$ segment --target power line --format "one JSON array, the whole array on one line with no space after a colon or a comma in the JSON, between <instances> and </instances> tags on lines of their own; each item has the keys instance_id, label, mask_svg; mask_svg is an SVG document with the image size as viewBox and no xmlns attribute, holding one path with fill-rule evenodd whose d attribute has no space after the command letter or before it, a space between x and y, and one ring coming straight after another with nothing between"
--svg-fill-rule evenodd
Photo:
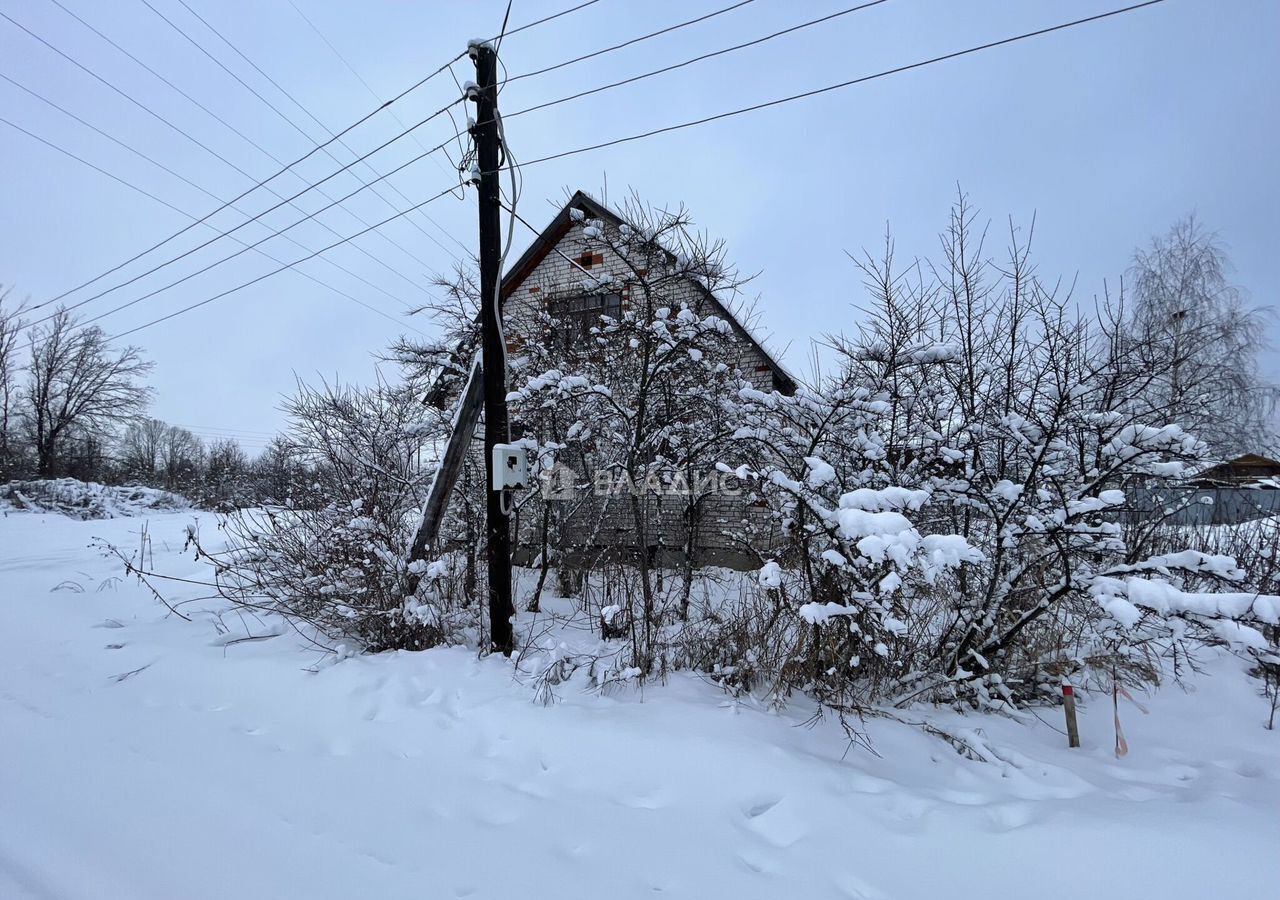
<instances>
[{"instance_id":1,"label":"power line","mask_svg":"<svg viewBox=\"0 0 1280 900\"><path fill-rule=\"evenodd\" d=\"M307 256L256 277L235 287L152 320L144 324L110 336L108 340L114 340L163 322L210 303L255 284L350 241L397 218L401 217L450 193L453 188L447 188L412 207L399 212L358 232L314 252Z\"/></svg>"},{"instance_id":2,"label":"power line","mask_svg":"<svg viewBox=\"0 0 1280 900\"><path fill-rule=\"evenodd\" d=\"M36 99L67 116L80 124L215 200L221 202L221 198L189 178L100 128L20 82L0 72L0 78L20 89ZM326 258L325 262L409 309L415 309L400 297L335 261ZM304 250L309 249L291 236L285 235L287 240ZM51 315L30 324L39 324L48 320ZM89 301L83 301L69 308L77 308ZM184 216L195 219L189 212L181 211ZM244 215L249 215L233 206L232 208ZM214 226L208 225L213 230L217 230ZM159 199L149 194L152 199Z\"/></svg>"},{"instance_id":3,"label":"power line","mask_svg":"<svg viewBox=\"0 0 1280 900\"><path fill-rule=\"evenodd\" d=\"M184 216L194 218L191 214L158 196L85 159L1 116L0 122L61 153L89 168L159 203ZM413 326L387 315L386 313L298 268L297 273L323 287L370 310L375 313L426 337L425 333ZM50 316L30 323L29 328L49 320ZM264 251L257 252L278 263L280 261ZM37 343L32 339L23 350L29 350Z\"/></svg>"},{"instance_id":4,"label":"power line","mask_svg":"<svg viewBox=\"0 0 1280 900\"><path fill-rule=\"evenodd\" d=\"M1108 18L1158 4L1165 0L1148 0L1140 3L1002 39L820 88L710 116L588 146L565 151L517 164L518 168L605 148L752 112L874 80L1023 40ZM883 3L888 0L874 0L742 43L619 81L504 114L503 118L508 119L673 70L716 56L755 45L804 28Z\"/></svg>"},{"instance_id":5,"label":"power line","mask_svg":"<svg viewBox=\"0 0 1280 900\"><path fill-rule=\"evenodd\" d=\"M325 155L338 165L343 164L328 147L315 140L301 127L263 95L215 56L204 46L157 8L148 0L141 0L142 3L177 33L271 110L274 114L299 133L307 143L323 148ZM379 233L379 237L424 268L429 268L429 264L389 235ZM182 5L190 11L211 31L238 54L239 50L181 0ZM368 221L353 209L343 207L344 211L361 224L367 225ZM373 192L391 208L396 208L375 188ZM366 184L353 169L350 174L362 183ZM320 194L328 199L332 199L325 191L317 189ZM321 222L322 226L334 234L339 233ZM252 65L257 66L244 57Z\"/></svg>"},{"instance_id":6,"label":"power line","mask_svg":"<svg viewBox=\"0 0 1280 900\"><path fill-rule=\"evenodd\" d=\"M920 61L899 67L884 70L880 72L857 78L853 78L848 81L838 83L804 92L774 100L762 102L753 105L719 114L693 120L687 122L656 129L652 131L640 133L610 141L601 142L574 150L563 151L556 154L540 157L534 160L530 160L529 163L520 164L521 168L526 165L534 165L563 157L579 154L593 150L603 149L606 147L620 145L620 143L643 140L643 138L656 136L660 134L686 128L694 127L694 125L706 124L720 119L724 119L734 117L753 111L771 108L791 101L803 99L806 97L813 96L851 86L855 84L866 82L904 72L913 69L920 68L947 60L954 59L977 52L991 49L1018 41L1028 40L1028 38L1041 36L1064 29L1098 21L1099 20L1114 17L1121 14L1131 12L1161 3L1165 0L1147 0L1146 3L1140 3L1127 6L1123 8L1113 10L1088 17L1073 20L1053 26L1039 29L1035 31L1025 32L1015 36L1004 38L1000 40L988 42L984 44L953 52L930 59ZM183 312L204 305L204 303L211 302L228 293L236 291L265 278L284 270L282 268L266 274L245 284L239 285L239 287L230 289L230 291L219 294L206 300L178 311L145 324L118 335L114 335L114 337L123 337L124 334L130 334L148 326L158 323ZM311 256L315 256L332 249L332 248L359 236L364 232L358 232L352 236L344 239L319 251L315 251ZM423 205L449 192L447 190L433 197L418 206ZM305 257L305 259L295 261L283 268L289 268L312 257ZM411 207L411 210L406 210L393 216L392 219L408 213L418 207ZM370 228L378 228L380 224L385 224L389 219L383 221L383 223L375 224ZM627 44L631 44L636 41L628 41ZM643 40L643 38L636 38L636 40ZM760 38L760 40L767 40L767 38Z\"/></svg>"},{"instance_id":7,"label":"power line","mask_svg":"<svg viewBox=\"0 0 1280 900\"><path fill-rule=\"evenodd\" d=\"M689 59L621 80L582 91L504 114L503 118L508 119L630 84L726 54L761 44L773 39L889 2L889 0L872 0L771 33L755 39L696 56ZM464 132L459 130L454 137L460 137Z\"/></svg>"},{"instance_id":8,"label":"power line","mask_svg":"<svg viewBox=\"0 0 1280 900\"><path fill-rule=\"evenodd\" d=\"M261 450L272 443L278 435L265 433L247 433L226 429L215 429L178 423L165 422L165 424L186 431L208 443L231 441L253 450Z\"/></svg>"},{"instance_id":9,"label":"power line","mask_svg":"<svg viewBox=\"0 0 1280 900\"><path fill-rule=\"evenodd\" d=\"M1159 4L1166 0L1147 0L1140 3L979 45L928 59L796 94L709 116L571 150L555 153L519 164L524 167L588 152L717 121L803 99L908 71L1039 36L1098 21Z\"/></svg>"},{"instance_id":10,"label":"power line","mask_svg":"<svg viewBox=\"0 0 1280 900\"><path fill-rule=\"evenodd\" d=\"M226 120L144 61L87 21L74 11L67 7L59 0L49 0L90 31L197 107L268 157L273 158L272 154L251 137Z\"/></svg>"},{"instance_id":11,"label":"power line","mask_svg":"<svg viewBox=\"0 0 1280 900\"><path fill-rule=\"evenodd\" d=\"M248 177L237 165L166 119L77 60L1 10L0 17L4 19L108 88L199 147Z\"/></svg>"},{"instance_id":12,"label":"power line","mask_svg":"<svg viewBox=\"0 0 1280 900\"><path fill-rule=\"evenodd\" d=\"M401 100L446 70L467 53L464 49L420 79L365 114L337 133L333 140L344 136ZM111 274L172 240L226 208L224 205L184 228L121 263L49 300L36 305L37 308L50 304ZM257 183L231 201L235 202L317 153L324 144L308 151L298 158ZM593 5L597 0L587 1L514 29L508 34L514 34L537 26ZM462 102L460 98L417 125L425 124L429 119L446 112L455 103ZM17 26L10 17L4 17Z\"/></svg>"},{"instance_id":13,"label":"power line","mask_svg":"<svg viewBox=\"0 0 1280 900\"><path fill-rule=\"evenodd\" d=\"M190 433L204 442L215 443L213 442L229 441L253 450L261 450L271 443L270 439L260 438L247 438L235 435L229 435L203 432L180 425L175 426Z\"/></svg>"},{"instance_id":14,"label":"power line","mask_svg":"<svg viewBox=\"0 0 1280 900\"><path fill-rule=\"evenodd\" d=\"M600 278L582 265L579 261L575 260L553 245L553 251L568 263L571 268L576 268L585 275L600 284ZM527 229L535 235L541 234L540 230L519 214L513 206L502 204L504 208Z\"/></svg>"},{"instance_id":15,"label":"power line","mask_svg":"<svg viewBox=\"0 0 1280 900\"><path fill-rule=\"evenodd\" d=\"M242 435L250 437L261 437L269 439L277 436L278 432L267 432L254 430L216 426L182 424L180 423L171 423L184 428L195 431L214 432L223 432L235 435Z\"/></svg>"},{"instance_id":16,"label":"power line","mask_svg":"<svg viewBox=\"0 0 1280 900\"><path fill-rule=\"evenodd\" d=\"M600 0L587 0L585 2L518 27L505 32L506 36L508 37L577 11L593 5Z\"/></svg>"},{"instance_id":17,"label":"power line","mask_svg":"<svg viewBox=\"0 0 1280 900\"><path fill-rule=\"evenodd\" d=\"M252 146L278 166L284 165L282 160L255 140L190 94L174 83L168 78L63 4L60 0L49 0L86 28L187 100ZM300 175L294 173L300 180L307 181Z\"/></svg>"},{"instance_id":18,"label":"power line","mask_svg":"<svg viewBox=\"0 0 1280 900\"><path fill-rule=\"evenodd\" d=\"M500 51L502 41L507 32L511 12L513 3L513 0L508 0L501 26L500 31L495 41L494 52L496 59Z\"/></svg>"},{"instance_id":19,"label":"power line","mask_svg":"<svg viewBox=\"0 0 1280 900\"><path fill-rule=\"evenodd\" d=\"M516 81L553 71L627 47L716 17L735 10L754 2L754 0L740 0L738 2L703 15L629 40L546 67L506 78L500 86Z\"/></svg>"},{"instance_id":20,"label":"power line","mask_svg":"<svg viewBox=\"0 0 1280 900\"><path fill-rule=\"evenodd\" d=\"M303 128L219 59L207 48L147 0L141 1L175 31L266 106L278 117L300 134L309 143L319 145ZM177 1L213 34L316 123L331 139L335 139L354 156L354 151L341 139L337 139L331 131L293 96L184 0ZM392 237L379 232L380 237L424 268L429 268L429 264ZM405 220L410 222L425 236L445 249L411 217ZM396 208L377 187L372 192L390 208ZM341 165L342 161L327 146L323 152L336 164ZM368 224L367 220L353 210L347 209L348 213L361 224ZM363 166L376 175L371 165L366 161ZM365 184L362 178L352 169L352 175ZM408 198L401 193L401 197L408 203ZM323 190L318 192L330 199Z\"/></svg>"},{"instance_id":21,"label":"power line","mask_svg":"<svg viewBox=\"0 0 1280 900\"><path fill-rule=\"evenodd\" d=\"M315 218L329 209L344 202L367 187L363 186L306 215L302 218L229 255L164 286L118 306L88 321L93 321L133 305L210 270L215 267L236 257ZM286 199L229 230L217 234L208 240L165 262L114 286L71 305L68 309L76 309L119 288L135 282L206 247L224 237L230 236L240 229L307 192L308 188ZM386 178L414 164L428 154L441 148L442 144L425 153L411 159L379 178ZM376 224L354 235L358 236L380 227ZM452 191L453 187L446 189L446 193ZM393 216L388 221L399 217Z\"/></svg>"},{"instance_id":22,"label":"power line","mask_svg":"<svg viewBox=\"0 0 1280 900\"><path fill-rule=\"evenodd\" d=\"M852 13L857 12L862 9L866 9L870 6L878 5L879 3L883 3L887 0L877 0L872 3L863 4L847 9L841 11L818 19L814 19L809 22L802 23L790 28L782 29L782 31L774 32L770 35L758 38L756 40L747 42L725 49L712 52L712 54L706 54L693 59L684 61L684 63L679 63L663 69L654 70L654 72L647 73L642 76L638 76L631 79L627 79L627 82L619 82L622 83L627 83L633 81L637 81L637 79L653 76L653 74L658 74L661 72L665 72L674 68L680 68L700 60L701 59L706 59L710 56L722 55L725 52L729 52L733 50L742 49L742 47L751 46L764 41L772 40L772 38L796 31L799 29L809 27L819 23L828 22L828 20ZM575 99L576 96L582 96L580 95L574 95L569 97L563 97L563 99L555 101L550 101L550 104L546 104L532 108L521 110L516 113L508 114L515 118L515 115L520 115L536 109L540 109L542 106L556 104L556 102L563 102L563 101ZM123 306L130 306L145 299L167 288L160 288L153 292L128 303ZM191 249L188 253L195 252L215 241L216 241L216 238L212 238L208 241L201 245ZM583 93L592 93L606 90L610 87L616 86L616 84L612 84L612 86L603 86L590 91L582 92ZM148 270L147 273L143 273L133 280L144 277L157 269L162 268L164 265L158 266L154 269ZM191 275L188 275L188 278L195 277L195 275L203 273L212 266L208 268L197 271ZM268 214L279 206L279 205L274 206L260 214L259 216ZM626 42L629 44L638 40L644 40L644 38L634 38L634 40ZM585 150L581 150L579 151L567 151L567 154L572 154L572 152L585 152ZM179 256L169 262L177 261L177 259L182 259L182 256ZM532 160L532 164L545 160ZM243 223L236 228L242 228L244 224L249 224L247 223ZM232 229L228 233L233 233L236 229ZM165 287L173 287L173 284L168 285ZM116 285L116 287L123 287L123 283L122 285ZM733 5L728 8L725 9L733 9ZM719 12L726 12L726 10L719 10ZM116 309L123 309L123 307L116 307ZM595 147L589 147L589 149L595 149ZM125 282L124 284L132 283L130 282ZM410 160L411 163L416 160ZM297 225L302 223L293 223ZM178 279L182 281L187 279ZM301 195L293 195L295 197ZM173 283L177 285L178 282ZM672 27L678 27L677 25ZM658 31L653 33L659 33ZM631 139L635 141L635 138ZM439 147L435 148L439 150ZM420 160L420 157L416 158ZM226 258L230 260L230 257ZM457 137L457 135L453 137Z\"/></svg>"},{"instance_id":23,"label":"power line","mask_svg":"<svg viewBox=\"0 0 1280 900\"><path fill-rule=\"evenodd\" d=\"M266 435L248 434L221 429L217 430L206 429L196 426L183 425L179 423L171 423L194 433L220 439L231 439L263 444L270 442L274 435Z\"/></svg>"},{"instance_id":24,"label":"power line","mask_svg":"<svg viewBox=\"0 0 1280 900\"><path fill-rule=\"evenodd\" d=\"M873 0L780 30L752 40L700 55L687 60L604 85L531 106L512 113L505 113L504 118L508 119L629 84L672 71L709 59L761 44L776 38L889 2L889 0Z\"/></svg>"},{"instance_id":25,"label":"power line","mask_svg":"<svg viewBox=\"0 0 1280 900\"><path fill-rule=\"evenodd\" d=\"M122 97L176 133L200 147L246 177L252 179L250 174L142 103L42 37L1 11L0 16ZM400 272L357 245L352 246L399 277L407 281L417 289L422 287L409 279ZM51 304L103 276L98 276L88 282L32 307L32 310ZM181 234L198 224L202 224L208 218L228 205L224 204L221 208L176 233ZM265 185L266 181L258 183L231 201L235 202L256 188ZM153 247L121 264L108 272L117 270L153 249ZM338 233L321 221L321 226L334 233ZM276 196L280 196L273 188L266 188ZM171 240L175 235L160 243Z\"/></svg>"},{"instance_id":26,"label":"power line","mask_svg":"<svg viewBox=\"0 0 1280 900\"><path fill-rule=\"evenodd\" d=\"M1 122L113 180L189 218L194 218L191 214L158 196L35 134L7 119L0 117ZM332 285L298 268L297 274L397 324L426 337L426 333L407 323L388 315L387 313ZM40 325L54 316L47 316L26 325L28 328ZM265 251L257 250L258 253L279 264L280 260ZM23 351L31 349L35 343L34 339L25 346Z\"/></svg>"},{"instance_id":27,"label":"power line","mask_svg":"<svg viewBox=\"0 0 1280 900\"><path fill-rule=\"evenodd\" d=\"M318 145L264 179L256 183L226 203L185 227L119 264L80 284L31 308L36 309L53 303L115 272L200 224L225 209L232 203L236 202L312 156L321 150L324 145ZM333 139L341 137L390 106L446 69L465 54L465 50L420 80L342 130ZM45 41L0 11L0 16L14 24L71 61L79 67L84 68L77 62L54 48ZM447 106L413 126L419 127L447 110ZM449 107L461 102L460 98L449 103ZM389 141L370 152L375 152L390 143ZM343 169L333 175L340 174Z\"/></svg>"},{"instance_id":28,"label":"power line","mask_svg":"<svg viewBox=\"0 0 1280 900\"><path fill-rule=\"evenodd\" d=\"M309 16L292 0L288 0L291 7L316 36L320 39L345 67L363 86L374 99L379 99L379 94ZM422 216L461 248L464 253L470 254L471 250L424 211ZM393 109L387 112L402 129L407 129L405 123ZM413 133L412 138L420 149L426 149L417 135ZM445 170L447 174L456 174L456 166L451 170ZM443 164L433 158L439 168L445 169ZM451 156L449 160L452 167L453 162Z\"/></svg>"},{"instance_id":29,"label":"power line","mask_svg":"<svg viewBox=\"0 0 1280 900\"><path fill-rule=\"evenodd\" d=\"M716 51L670 66L666 67L628 79L608 85L606 85L565 97L532 107L508 114L508 117L514 117L543 108L570 100L589 94L597 93L611 88L630 83L668 71L692 64L702 60L758 44L789 33L818 24L826 22L839 17L887 2L887 0L873 0L873 2L866 3L856 6L848 8L844 10L785 29L773 33L760 38ZM634 39L616 46L624 46L664 32L655 32L650 35ZM737 7L736 6L723 9L716 13L709 14L701 19L690 20L692 21L700 21L711 16ZM195 248L191 252L195 252L213 241L211 240L205 244ZM264 211L264 212L258 215L264 215L279 207L277 206ZM672 26L664 31L667 31L681 26ZM459 131L454 136L455 138L463 132ZM736 5L738 6L744 5L742 2ZM179 2L184 2L184 0L179 0ZM746 0L746 2L751 2L751 0ZM142 273L145 275L150 273ZM439 147L433 149L439 149Z\"/></svg>"}]
</instances>

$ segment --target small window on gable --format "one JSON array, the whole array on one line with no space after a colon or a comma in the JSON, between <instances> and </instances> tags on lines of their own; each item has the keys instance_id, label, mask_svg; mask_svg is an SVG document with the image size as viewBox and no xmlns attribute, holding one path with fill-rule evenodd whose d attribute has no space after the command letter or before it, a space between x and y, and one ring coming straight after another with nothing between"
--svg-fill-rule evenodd
<instances>
[{"instance_id":1,"label":"small window on gable","mask_svg":"<svg viewBox=\"0 0 1280 900\"><path fill-rule=\"evenodd\" d=\"M565 348L584 345L589 338L591 328L601 326L601 315L616 319L621 317L622 299L620 292L599 294L585 294L549 300L548 311L553 321L553 339L557 345Z\"/></svg>"},{"instance_id":2,"label":"small window on gable","mask_svg":"<svg viewBox=\"0 0 1280 900\"><path fill-rule=\"evenodd\" d=\"M577 261L578 264L584 268L591 268L593 264L593 255L589 250L580 255Z\"/></svg>"}]
</instances>

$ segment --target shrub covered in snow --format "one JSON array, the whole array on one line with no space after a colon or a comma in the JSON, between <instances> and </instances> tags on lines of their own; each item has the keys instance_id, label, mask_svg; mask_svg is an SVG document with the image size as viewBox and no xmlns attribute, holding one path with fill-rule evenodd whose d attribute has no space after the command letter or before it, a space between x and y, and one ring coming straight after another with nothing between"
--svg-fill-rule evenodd
<instances>
[{"instance_id":1,"label":"shrub covered in snow","mask_svg":"<svg viewBox=\"0 0 1280 900\"><path fill-rule=\"evenodd\" d=\"M523 501L526 519L540 520L538 560L544 574L552 562L572 553L576 567L606 567L633 587L618 615L608 618L605 631L625 633L633 651L628 665L647 675L661 666L669 628L687 618L700 537L714 526L719 454L736 430L736 396L750 384L737 366L743 348L723 310L707 298L733 296L738 280L723 262L723 247L693 232L686 210L654 210L632 199L623 209L627 221L619 226L587 220L588 239L607 253L612 265L584 272L583 291L627 297L626 305L583 323L582 327L546 316L537 324L547 338L524 349L523 370L508 398L541 474L556 467L578 488L575 499L545 501L533 491ZM680 586L679 596L669 605L663 587L672 575ZM626 575L614 565L621 559L635 568ZM570 329L568 339L555 329Z\"/></svg>"},{"instance_id":2,"label":"shrub covered in snow","mask_svg":"<svg viewBox=\"0 0 1280 900\"><path fill-rule=\"evenodd\" d=\"M14 481L0 487L0 515L14 512L55 513L79 519L101 519L144 515L149 512L178 510L190 507L190 502L181 495L144 486L111 486L69 478L45 480Z\"/></svg>"},{"instance_id":3,"label":"shrub covered in snow","mask_svg":"<svg viewBox=\"0 0 1280 900\"><path fill-rule=\"evenodd\" d=\"M642 676L686 665L706 672L727 686L781 699L802 690L843 716L921 701L996 708L1057 697L1064 676L1084 685L1147 684L1194 662L1197 647L1224 644L1270 665L1280 606L1255 554L1238 561L1165 524L1174 510L1144 515L1129 506L1130 490L1176 486L1208 456L1206 444L1179 426L1162 367L1120 301L1103 303L1091 318L1036 278L1026 247L1014 240L1002 265L989 261L962 200L943 239L943 262L932 268L898 272L891 254L862 264L873 303L854 337L832 339L841 361L831 376L790 396L737 384L734 391L703 390L717 405L707 420L729 431L711 440L717 462L751 487L779 527L770 535L741 534L761 563L754 582L716 603L690 609L672 602L661 572L638 567L636 587L601 616L602 637L621 631L630 642L605 672L638 669ZM639 403L641 380L604 382L592 364L609 358L617 371L629 363L610 357L610 335L630 327L603 322L591 354L528 380L512 399L519 405L563 412L581 404L594 453L609 445L606 423L618 422L624 451L654 437L656 453L619 457L617 464L661 464L676 453L693 417L676 408ZM643 334L674 335L683 320L646 321L633 314ZM628 332L632 351L646 357L649 338ZM693 390L675 374L658 385Z\"/></svg>"},{"instance_id":4,"label":"shrub covered in snow","mask_svg":"<svg viewBox=\"0 0 1280 900\"><path fill-rule=\"evenodd\" d=\"M1103 307L1095 319L1083 318L1034 276L1026 248L1014 242L1002 267L987 261L962 202L943 240L945 259L929 277L894 270L892 254L862 266L874 301L870 318L854 338L836 341L844 363L828 382L794 397L744 391L738 455L725 458L757 484L790 537L789 545L761 573L761 583L791 608L770 640L788 647L784 667L766 674L775 692L804 689L843 712L928 699L996 706L1056 694L1060 679L1149 682L1208 642L1265 652L1264 630L1280 623L1280 599L1255 592L1267 589L1228 556L1180 544L1160 513L1142 519L1129 511L1127 489L1175 484L1208 453L1205 444L1173 422L1166 395L1149 388L1162 374L1128 329L1121 304Z\"/></svg>"},{"instance_id":5,"label":"shrub covered in snow","mask_svg":"<svg viewBox=\"0 0 1280 900\"><path fill-rule=\"evenodd\" d=\"M284 615L319 640L346 640L368 650L425 648L453 639L467 614L455 615L450 591L440 590L445 570L434 571L416 596L413 590L427 566L409 563L408 551L430 471L419 464L420 450L434 432L422 422L422 406L412 392L381 385L367 389L302 386L286 408L292 419L291 450L306 460L312 479L305 504L289 503L245 511L227 518L230 549L215 555L204 554L213 566L221 594L239 604Z\"/></svg>"},{"instance_id":6,"label":"shrub covered in snow","mask_svg":"<svg viewBox=\"0 0 1280 900\"><path fill-rule=\"evenodd\" d=\"M845 718L921 701L994 709L1058 697L1063 677L1086 687L1149 683L1194 663L1197 649L1219 644L1249 655L1274 682L1279 615L1274 551L1210 541L1169 524L1177 508L1152 513L1130 506L1133 491L1175 487L1208 457L1207 445L1180 425L1161 362L1121 301L1103 301L1090 317L1038 279L1016 234L1003 264L989 260L962 200L944 236L941 263L900 272L890 253L861 265L872 300L855 336L831 338L839 360L829 375L791 395L755 388L736 366L729 326L688 287L734 288L717 247L690 233L686 216L632 207L627 228L589 226L618 265L585 273L584 291L625 292L627 305L586 324L577 343L533 336L522 345L508 399L538 474L559 467L580 490L578 501L558 502L531 490L516 500L513 514L532 539L537 575L526 609L537 611L551 569L596 642L582 652L531 631L520 664L546 687L585 670L596 686L634 682L680 668L702 671L728 688L782 700L802 691ZM315 475L307 504L284 504L233 520L234 549L215 561L223 592L241 602L281 611L328 637L353 638L368 649L431 646L467 631L485 592L477 582L484 475L474 459L465 464L446 530L458 551L433 564L405 559L426 479L414 462L421 444L448 426L426 421L411 378L407 389L303 391L293 405L294 443ZM715 471L733 474L766 527L745 523L734 535L756 570L713 591L693 552L706 496L678 494L681 540L673 546L648 501L632 490L612 499L628 515L606 535L590 489L602 476L640 486ZM454 351L419 347L421 372L461 372L474 342L473 293L458 287Z\"/></svg>"}]
</instances>

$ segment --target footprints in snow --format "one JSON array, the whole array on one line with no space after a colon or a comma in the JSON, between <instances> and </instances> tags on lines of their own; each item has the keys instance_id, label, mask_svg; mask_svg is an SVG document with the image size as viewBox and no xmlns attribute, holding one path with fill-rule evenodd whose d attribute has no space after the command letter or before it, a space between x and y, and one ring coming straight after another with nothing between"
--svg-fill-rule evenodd
<instances>
[{"instance_id":1,"label":"footprints in snow","mask_svg":"<svg viewBox=\"0 0 1280 900\"><path fill-rule=\"evenodd\" d=\"M769 846L744 846L737 849L736 856L739 863L752 873L763 876L783 873L783 868L774 852L786 850L806 839L811 833L810 818L804 805L799 801L774 794L759 795L742 808L742 826ZM866 881L847 873L835 874L835 887L850 900L888 900L887 895ZM865 793L882 793L888 782L868 777L870 783L863 785Z\"/></svg>"},{"instance_id":2,"label":"footprints in snow","mask_svg":"<svg viewBox=\"0 0 1280 900\"><path fill-rule=\"evenodd\" d=\"M776 796L770 796L758 799L744 810L745 825L752 832L776 849L784 849L793 845L809 834L810 829L803 810L798 808L795 803Z\"/></svg>"},{"instance_id":3,"label":"footprints in snow","mask_svg":"<svg viewBox=\"0 0 1280 900\"><path fill-rule=\"evenodd\" d=\"M780 798L772 798L774 799L763 800L749 807L745 810L745 814L748 819L754 819L768 812L780 802Z\"/></svg>"}]
</instances>

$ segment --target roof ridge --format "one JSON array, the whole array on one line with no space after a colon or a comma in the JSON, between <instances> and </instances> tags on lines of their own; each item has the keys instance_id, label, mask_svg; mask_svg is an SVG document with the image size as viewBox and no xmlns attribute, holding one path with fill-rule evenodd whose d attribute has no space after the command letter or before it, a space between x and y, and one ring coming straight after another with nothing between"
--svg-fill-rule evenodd
<instances>
[{"instance_id":1,"label":"roof ridge","mask_svg":"<svg viewBox=\"0 0 1280 900\"><path fill-rule=\"evenodd\" d=\"M539 233L516 261L502 276L500 289L503 303L519 287L565 236L574 224L570 210L577 208L595 218L607 219L616 227L625 224L625 219L618 213L583 190L577 188L543 231ZM761 354L773 373L783 393L794 393L798 382L768 348L739 319L723 300L698 278L689 277L691 281L726 320L738 335Z\"/></svg>"}]
</instances>

